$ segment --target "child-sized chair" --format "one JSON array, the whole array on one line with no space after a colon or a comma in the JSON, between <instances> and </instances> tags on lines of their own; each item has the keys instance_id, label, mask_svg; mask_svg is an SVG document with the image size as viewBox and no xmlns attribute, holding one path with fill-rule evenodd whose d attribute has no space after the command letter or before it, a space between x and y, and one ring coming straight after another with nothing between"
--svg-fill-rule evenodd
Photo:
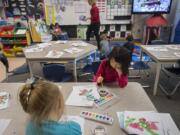
<instances>
[{"instance_id":1,"label":"child-sized chair","mask_svg":"<svg viewBox=\"0 0 180 135\"><path fill-rule=\"evenodd\" d=\"M168 82L172 82L169 80L172 78L179 80L178 81L173 90L169 92L164 86L163 88L163 86L160 82L159 86L164 93L166 94L168 99L172 98L170 97L173 96L178 89L178 87L180 91L180 60L178 63L179 65L176 67L165 67L161 70L165 73L165 77L166 75L168 79Z\"/></svg>"},{"instance_id":2,"label":"child-sized chair","mask_svg":"<svg viewBox=\"0 0 180 135\"><path fill-rule=\"evenodd\" d=\"M101 62L99 59L99 61L95 61L91 63L93 64L87 65L82 69L83 74L80 76L91 75L93 76L97 74L95 73L97 72ZM92 78L87 81L92 81L92 79L93 77Z\"/></svg>"},{"instance_id":3,"label":"child-sized chair","mask_svg":"<svg viewBox=\"0 0 180 135\"><path fill-rule=\"evenodd\" d=\"M64 65L58 64L54 64L55 63L51 64L44 64L43 68L43 72L45 79L56 82L65 82L69 81L73 78L72 73L67 73L65 70L65 69Z\"/></svg>"}]
</instances>

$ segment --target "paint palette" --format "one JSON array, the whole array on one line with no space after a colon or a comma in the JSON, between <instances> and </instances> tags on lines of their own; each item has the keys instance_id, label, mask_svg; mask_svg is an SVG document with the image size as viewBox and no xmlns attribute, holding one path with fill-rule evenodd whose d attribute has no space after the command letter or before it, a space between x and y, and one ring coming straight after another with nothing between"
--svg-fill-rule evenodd
<instances>
[{"instance_id":1,"label":"paint palette","mask_svg":"<svg viewBox=\"0 0 180 135\"><path fill-rule=\"evenodd\" d=\"M80 116L90 120L92 120L103 123L112 125L114 120L112 117L102 114L99 114L94 112L82 111L80 114Z\"/></svg>"},{"instance_id":2,"label":"paint palette","mask_svg":"<svg viewBox=\"0 0 180 135\"><path fill-rule=\"evenodd\" d=\"M111 94L108 90L99 90L99 92L101 96L99 99L95 99L94 101L95 105L99 106L103 105L113 99L115 96L112 92Z\"/></svg>"}]
</instances>

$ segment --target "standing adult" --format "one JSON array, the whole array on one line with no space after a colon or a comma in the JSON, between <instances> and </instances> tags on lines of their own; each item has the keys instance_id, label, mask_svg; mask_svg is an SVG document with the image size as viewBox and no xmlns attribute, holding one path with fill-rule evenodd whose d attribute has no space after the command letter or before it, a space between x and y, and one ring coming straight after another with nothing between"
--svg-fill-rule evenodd
<instances>
[{"instance_id":1,"label":"standing adult","mask_svg":"<svg viewBox=\"0 0 180 135\"><path fill-rule=\"evenodd\" d=\"M85 21L89 20L91 21L90 25L88 27L86 34L86 41L90 41L90 37L93 30L95 36L96 36L97 45L99 50L100 50L100 38L99 33L100 25L100 21L99 10L97 6L96 5L96 0L88 0L88 2L91 7L90 13L91 17L85 19L87 20Z\"/></svg>"}]
</instances>

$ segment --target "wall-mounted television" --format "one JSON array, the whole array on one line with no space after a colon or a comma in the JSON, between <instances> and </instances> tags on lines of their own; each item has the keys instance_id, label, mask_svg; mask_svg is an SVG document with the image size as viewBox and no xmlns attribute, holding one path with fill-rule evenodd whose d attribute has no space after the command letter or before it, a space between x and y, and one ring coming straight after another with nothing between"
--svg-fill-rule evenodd
<instances>
[{"instance_id":1,"label":"wall-mounted television","mask_svg":"<svg viewBox=\"0 0 180 135\"><path fill-rule=\"evenodd\" d=\"M162 14L166 14L170 13L171 8L172 0L132 0L132 13L135 14L155 14L157 13Z\"/></svg>"}]
</instances>

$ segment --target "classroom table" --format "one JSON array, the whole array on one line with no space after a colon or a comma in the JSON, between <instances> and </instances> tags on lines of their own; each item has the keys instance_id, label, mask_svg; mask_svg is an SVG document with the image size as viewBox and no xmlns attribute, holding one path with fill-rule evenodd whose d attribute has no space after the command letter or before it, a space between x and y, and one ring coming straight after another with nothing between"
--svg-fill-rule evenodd
<instances>
[{"instance_id":1,"label":"classroom table","mask_svg":"<svg viewBox=\"0 0 180 135\"><path fill-rule=\"evenodd\" d=\"M150 56L156 63L156 75L154 85L153 91L153 95L156 95L157 94L157 90L160 74L162 64L163 65L169 64L173 64L177 63L178 60L180 60L180 56L176 56L175 53L179 53L180 51L180 45L141 45L141 59L142 61L142 56L143 52ZM157 50L159 49L153 49L157 47L161 49Z\"/></svg>"},{"instance_id":2,"label":"classroom table","mask_svg":"<svg viewBox=\"0 0 180 135\"><path fill-rule=\"evenodd\" d=\"M92 108L74 107L70 106L66 106L65 110L65 114L68 115L79 115L81 111L89 111L101 113L105 114L106 113L114 118L114 122L113 125L108 125L88 120L85 121L85 134L83 135L92 135L91 130L98 125L100 125L104 126L107 132L107 135L125 135L125 134L120 128L119 123L116 112L124 111L128 110L129 111L156 111L156 109L140 84L135 82L129 82L128 86L125 88L118 88L120 87L114 85L108 86L103 86L105 87L110 91L116 94L119 100L115 100L108 103L109 105L103 108L98 108L96 107ZM24 113L21 107L17 97L18 93L18 88L24 83L0 83L0 91L5 91L9 93L10 93L11 98L10 99L9 107L7 109L1 110L0 111L0 119L3 118L12 119L11 123L10 124L5 131L4 135L24 135L25 127L26 126L28 117L26 113ZM72 86L83 85L89 85L93 83L58 83L58 85L62 86L62 92L65 100L67 99L72 90Z\"/></svg>"},{"instance_id":3,"label":"classroom table","mask_svg":"<svg viewBox=\"0 0 180 135\"><path fill-rule=\"evenodd\" d=\"M73 48L72 43L76 42L76 43L80 42L82 43L84 41L67 41L67 43L58 43L58 41L51 41L50 44L52 44L52 45L43 49L43 51L39 52L26 52L24 48L24 52L30 71L30 76L33 76L32 68L31 67L31 63L34 62L56 62L60 63L69 62L73 62L73 72L75 81L77 81L77 61L78 61L96 52L97 48L97 47L91 44L87 43L86 42L87 46L78 46L77 48L83 49L83 51L79 53L69 54L71 53L64 52L64 49ZM49 58L45 57L48 53L50 50L63 51L64 53L61 57L57 58ZM26 49L36 47L36 45L26 48Z\"/></svg>"}]
</instances>

